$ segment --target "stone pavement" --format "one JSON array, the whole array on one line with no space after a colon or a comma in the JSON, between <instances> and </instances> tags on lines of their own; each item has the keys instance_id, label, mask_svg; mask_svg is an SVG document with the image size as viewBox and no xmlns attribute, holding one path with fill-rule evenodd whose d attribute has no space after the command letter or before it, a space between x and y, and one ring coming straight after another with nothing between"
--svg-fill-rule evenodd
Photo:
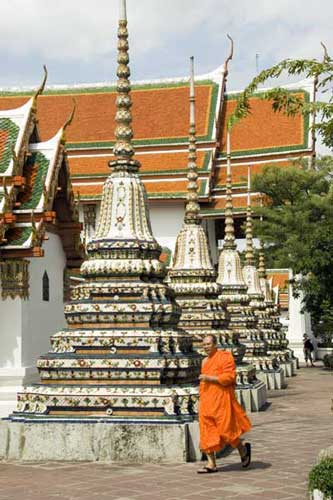
<instances>
[{"instance_id":1,"label":"stone pavement","mask_svg":"<svg viewBox=\"0 0 333 500\"><path fill-rule=\"evenodd\" d=\"M240 467L237 451L219 460L219 473L211 475L199 476L196 472L200 464L163 465L149 464L136 466L95 464L51 463L28 464L20 463L0 463L0 500L126 500L130 499L145 500L226 500L231 498L252 500L299 499L307 499L307 476L321 448L333 445L333 415L330 408L333 395L333 372L328 372L320 368L301 368L293 379L288 379L288 390L270 392L269 399L270 405L265 411L251 415L253 429L248 437L253 446L253 461L250 469L244 471Z\"/></svg>"}]
</instances>

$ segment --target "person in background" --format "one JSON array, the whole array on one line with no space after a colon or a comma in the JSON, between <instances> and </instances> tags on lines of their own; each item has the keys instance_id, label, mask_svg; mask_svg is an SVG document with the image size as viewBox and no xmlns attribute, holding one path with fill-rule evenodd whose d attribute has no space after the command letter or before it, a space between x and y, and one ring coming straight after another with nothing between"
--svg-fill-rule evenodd
<instances>
[{"instance_id":1,"label":"person in background","mask_svg":"<svg viewBox=\"0 0 333 500\"><path fill-rule=\"evenodd\" d=\"M313 344L307 334L304 334L303 337L303 349L306 366L308 366L308 362L310 362L311 366L314 367L315 366L313 360L313 354L314 348Z\"/></svg>"},{"instance_id":2,"label":"person in background","mask_svg":"<svg viewBox=\"0 0 333 500\"><path fill-rule=\"evenodd\" d=\"M249 467L251 459L251 447L250 443L243 444L240 438L243 433L248 432L251 428L251 424L245 412L237 401L235 393L236 375L235 362L232 354L228 351L217 350L217 341L215 335L207 335L203 340L203 348L207 356L203 361L200 378L199 409L200 449L207 457L207 464L197 472L201 474L217 472L215 453L228 444L233 448L237 448L241 459L242 467Z\"/></svg>"}]
</instances>

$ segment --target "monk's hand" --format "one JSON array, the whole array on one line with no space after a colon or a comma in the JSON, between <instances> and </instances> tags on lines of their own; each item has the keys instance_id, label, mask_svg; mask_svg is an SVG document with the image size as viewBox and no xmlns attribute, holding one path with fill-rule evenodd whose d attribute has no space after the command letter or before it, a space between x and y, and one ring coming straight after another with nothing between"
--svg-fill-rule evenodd
<instances>
[{"instance_id":1,"label":"monk's hand","mask_svg":"<svg viewBox=\"0 0 333 500\"><path fill-rule=\"evenodd\" d=\"M209 382L211 381L211 377L210 376L201 374L199 377L199 380L203 382Z\"/></svg>"}]
</instances>

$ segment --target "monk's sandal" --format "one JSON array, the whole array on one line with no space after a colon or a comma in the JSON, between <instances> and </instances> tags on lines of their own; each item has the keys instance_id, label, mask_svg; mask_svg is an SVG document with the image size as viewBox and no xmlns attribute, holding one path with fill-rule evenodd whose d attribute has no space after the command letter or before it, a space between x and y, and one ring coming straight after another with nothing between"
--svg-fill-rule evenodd
<instances>
[{"instance_id":1,"label":"monk's sandal","mask_svg":"<svg viewBox=\"0 0 333 500\"><path fill-rule=\"evenodd\" d=\"M207 466L203 467L203 468L198 470L197 473L200 474L205 474L214 473L218 472L218 469L216 468L211 468Z\"/></svg>"},{"instance_id":2,"label":"monk's sandal","mask_svg":"<svg viewBox=\"0 0 333 500\"><path fill-rule=\"evenodd\" d=\"M247 468L250 465L251 461L251 445L250 443L246 443L244 444L246 451L246 452L245 456L241 457L242 466L243 468Z\"/></svg>"}]
</instances>

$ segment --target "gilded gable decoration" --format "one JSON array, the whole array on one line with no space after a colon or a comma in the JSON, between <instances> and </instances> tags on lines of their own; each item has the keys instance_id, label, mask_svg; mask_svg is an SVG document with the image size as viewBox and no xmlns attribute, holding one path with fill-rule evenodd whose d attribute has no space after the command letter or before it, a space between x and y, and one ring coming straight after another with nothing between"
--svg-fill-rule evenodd
<instances>
[{"instance_id":1,"label":"gilded gable decoration","mask_svg":"<svg viewBox=\"0 0 333 500\"><path fill-rule=\"evenodd\" d=\"M7 260L0 262L1 290L1 295L3 300L9 298L14 299L17 297L24 299L29 299L29 260Z\"/></svg>"}]
</instances>

